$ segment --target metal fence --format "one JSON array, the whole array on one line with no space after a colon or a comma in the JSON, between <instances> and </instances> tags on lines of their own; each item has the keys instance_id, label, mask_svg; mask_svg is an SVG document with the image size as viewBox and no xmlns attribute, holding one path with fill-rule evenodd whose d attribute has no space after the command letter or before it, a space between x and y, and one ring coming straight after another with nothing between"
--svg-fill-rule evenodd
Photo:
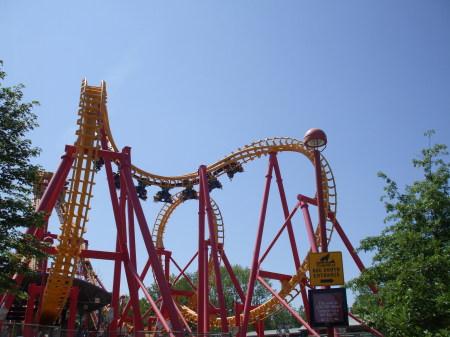
<instances>
[{"instance_id":1,"label":"metal fence","mask_svg":"<svg viewBox=\"0 0 450 337\"><path fill-rule=\"evenodd\" d=\"M236 337L236 331L232 333L212 333L204 334L183 332L179 333L175 332L157 331L128 331L124 328L120 329L114 334L108 331L99 330L97 331L90 331L78 329L76 330L71 330L63 329L58 326L30 325L15 323L4 323L0 325L0 337L85 337L168 337L174 336L197 337ZM352 332L341 328L336 337L374 337L375 335L369 332ZM300 331L290 333L285 337L296 337L303 336L307 337L313 335L300 334ZM275 337L271 334L266 334L267 337ZM327 337L327 334L320 334L321 337Z\"/></svg>"},{"instance_id":2,"label":"metal fence","mask_svg":"<svg viewBox=\"0 0 450 337\"><path fill-rule=\"evenodd\" d=\"M186 337L232 337L231 334L213 333L201 334L181 332L153 331L126 331L125 327L114 333L102 330L95 331L82 329L72 330L64 329L58 326L49 326L29 324L7 323L0 324L0 337L114 337L170 337L174 335Z\"/></svg>"}]
</instances>

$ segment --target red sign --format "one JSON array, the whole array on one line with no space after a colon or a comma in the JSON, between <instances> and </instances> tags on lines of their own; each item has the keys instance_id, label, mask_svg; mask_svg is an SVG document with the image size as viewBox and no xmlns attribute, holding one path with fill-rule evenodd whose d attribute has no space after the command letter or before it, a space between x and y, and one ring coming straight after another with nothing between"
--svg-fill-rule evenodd
<instances>
[{"instance_id":1,"label":"red sign","mask_svg":"<svg viewBox=\"0 0 450 337\"><path fill-rule=\"evenodd\" d=\"M333 289L321 289L309 290L309 299L311 318L311 326L315 328L322 327L327 327L348 326L348 312L346 296L346 288L335 288Z\"/></svg>"}]
</instances>

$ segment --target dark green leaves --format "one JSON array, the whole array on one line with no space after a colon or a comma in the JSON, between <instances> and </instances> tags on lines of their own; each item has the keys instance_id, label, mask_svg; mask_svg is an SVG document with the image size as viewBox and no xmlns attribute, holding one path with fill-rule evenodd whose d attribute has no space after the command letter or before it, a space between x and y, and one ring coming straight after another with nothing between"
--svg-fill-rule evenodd
<instances>
[{"instance_id":1,"label":"dark green leaves","mask_svg":"<svg viewBox=\"0 0 450 337\"><path fill-rule=\"evenodd\" d=\"M33 257L42 258L46 256L41 249L41 243L36 238L24 234L24 229L28 227L39 227L44 226L44 215L35 213L32 201L34 184L38 181L39 166L31 164L31 159L39 155L40 149L32 146L31 140L25 138L27 133L37 127L36 116L30 111L39 102L22 103L24 85L20 84L12 87L0 87L0 294L10 291L23 295L17 292L16 284L12 277L17 273L24 275L31 273L27 262ZM0 71L0 80L6 76L5 72ZM0 62L0 66L4 63Z\"/></svg>"},{"instance_id":2,"label":"dark green leaves","mask_svg":"<svg viewBox=\"0 0 450 337\"><path fill-rule=\"evenodd\" d=\"M423 170L423 179L406 186L401 192L397 184L383 173L377 174L386 182L384 199L387 216L385 220L388 226L379 236L366 238L361 243L359 250L374 252L373 266L367 269L357 278L350 282L351 287L359 293L352 309L388 336L448 336L450 323L450 293L449 289L450 279L450 198L449 191L450 165L447 159L448 154L446 145L438 144L421 151L421 155L413 160L413 167ZM376 296L368 291L367 284L375 284L380 291ZM429 131L424 135L431 137L435 131Z\"/></svg>"}]
</instances>

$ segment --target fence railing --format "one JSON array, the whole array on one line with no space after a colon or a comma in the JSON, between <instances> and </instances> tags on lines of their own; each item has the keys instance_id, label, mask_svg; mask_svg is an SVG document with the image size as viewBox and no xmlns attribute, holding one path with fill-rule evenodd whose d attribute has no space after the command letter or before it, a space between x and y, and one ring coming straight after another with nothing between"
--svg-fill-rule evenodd
<instances>
[{"instance_id":1,"label":"fence railing","mask_svg":"<svg viewBox=\"0 0 450 337\"><path fill-rule=\"evenodd\" d=\"M106 330L99 330L95 331L82 329L72 330L64 329L59 326L50 326L29 324L13 323L2 323L0 326L0 337L174 337L236 337L236 331L229 333L220 333L215 332L207 333L200 333L156 331L127 331L125 326L114 333ZM369 332L363 332L347 331L341 328L336 337L374 337L375 335ZM295 332L291 331L286 337L298 337L303 336L307 337L311 335L301 334L300 330ZM277 335L269 334L265 334L266 337L278 337ZM327 334L320 334L321 337L327 337Z\"/></svg>"}]
</instances>

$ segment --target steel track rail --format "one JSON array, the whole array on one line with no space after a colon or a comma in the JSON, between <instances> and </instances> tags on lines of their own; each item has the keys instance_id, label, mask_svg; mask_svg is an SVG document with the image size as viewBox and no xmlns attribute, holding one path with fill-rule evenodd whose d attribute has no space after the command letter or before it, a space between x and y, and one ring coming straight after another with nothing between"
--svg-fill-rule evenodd
<instances>
[{"instance_id":1,"label":"steel track rail","mask_svg":"<svg viewBox=\"0 0 450 337\"><path fill-rule=\"evenodd\" d=\"M184 201L181 196L182 192L178 192L172 196L173 204L165 203L161 209L157 217L152 230L152 237L156 248L165 248L163 242L163 238L166 227L170 217L177 207L181 205ZM223 245L224 241L224 225L222 216L219 207L211 197L211 203L213 214L213 219L214 225L216 232L216 237L217 243Z\"/></svg>"},{"instance_id":2,"label":"steel track rail","mask_svg":"<svg viewBox=\"0 0 450 337\"><path fill-rule=\"evenodd\" d=\"M161 249L165 249L163 239L165 230L170 217L177 207L178 207L185 201L182 197L182 192L178 192L172 196L173 204L165 203L161 209L157 217L152 230L152 238L156 248ZM221 212L218 206L214 200L210 198L213 216L213 226L215 230L216 241L218 246L222 250L224 246L224 224ZM208 266L209 280L211 287L215 282L213 274L213 265L212 256L209 257Z\"/></svg>"},{"instance_id":3,"label":"steel track rail","mask_svg":"<svg viewBox=\"0 0 450 337\"><path fill-rule=\"evenodd\" d=\"M62 311L68 298L76 271L76 266L79 262L79 256L83 242L82 238L85 231L85 226L88 221L87 215L90 208L90 200L92 196L92 188L94 184L95 164L97 160L97 153L100 147L101 112L106 103L106 88L103 81L101 87L88 86L85 79L82 83L78 115L80 116L78 122L79 128L77 132L78 138L75 144L77 149L74 155L75 159L72 168L72 174L69 188L67 192L68 199L64 206L67 212L63 217L64 223L61 227L62 231L58 238L59 242L56 248L57 252L52 263L44 293L41 314L41 324L52 324L58 317Z\"/></svg>"}]
</instances>

